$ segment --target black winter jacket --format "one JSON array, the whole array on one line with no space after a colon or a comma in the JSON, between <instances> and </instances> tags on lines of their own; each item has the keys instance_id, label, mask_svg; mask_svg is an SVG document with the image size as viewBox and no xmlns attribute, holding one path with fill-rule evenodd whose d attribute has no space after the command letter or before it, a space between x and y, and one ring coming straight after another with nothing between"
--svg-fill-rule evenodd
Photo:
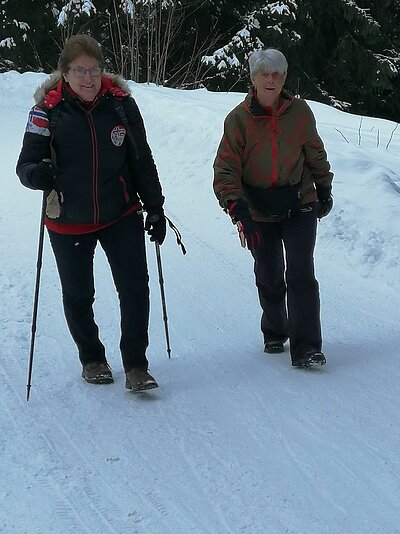
<instances>
[{"instance_id":1,"label":"black winter jacket","mask_svg":"<svg viewBox=\"0 0 400 534\"><path fill-rule=\"evenodd\" d=\"M56 220L61 223L84 224L105 224L118 218L140 200L146 209L162 207L164 199L151 151L147 142L143 121L135 101L130 95L126 84L117 77L104 76L102 80L102 93L90 109L77 97L67 90L59 73L55 73L36 93L39 102L31 111L16 171L23 185L34 189L30 180L34 167L44 159L51 159L56 168L55 186L61 206L61 213ZM122 105L124 112L122 117L116 112L116 105Z\"/></svg>"}]
</instances>

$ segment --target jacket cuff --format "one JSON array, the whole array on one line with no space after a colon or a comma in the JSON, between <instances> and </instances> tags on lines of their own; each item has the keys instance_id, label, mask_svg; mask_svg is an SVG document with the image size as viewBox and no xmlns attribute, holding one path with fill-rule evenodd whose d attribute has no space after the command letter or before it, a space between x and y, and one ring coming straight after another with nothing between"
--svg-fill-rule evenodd
<instances>
[{"instance_id":1,"label":"jacket cuff","mask_svg":"<svg viewBox=\"0 0 400 534\"><path fill-rule=\"evenodd\" d=\"M162 196L157 199L152 199L152 201L144 203L144 207L147 212L162 215L164 214L163 206L165 200L164 196Z\"/></svg>"},{"instance_id":2,"label":"jacket cuff","mask_svg":"<svg viewBox=\"0 0 400 534\"><path fill-rule=\"evenodd\" d=\"M239 200L231 201L228 205L228 211L230 216L234 222L250 217L249 209L246 202L242 199L237 199Z\"/></svg>"},{"instance_id":3,"label":"jacket cuff","mask_svg":"<svg viewBox=\"0 0 400 534\"><path fill-rule=\"evenodd\" d=\"M331 195L332 188L331 186L325 187L327 186L322 186L316 185L317 197L318 195L318 200L323 201L325 201L329 199Z\"/></svg>"}]
</instances>

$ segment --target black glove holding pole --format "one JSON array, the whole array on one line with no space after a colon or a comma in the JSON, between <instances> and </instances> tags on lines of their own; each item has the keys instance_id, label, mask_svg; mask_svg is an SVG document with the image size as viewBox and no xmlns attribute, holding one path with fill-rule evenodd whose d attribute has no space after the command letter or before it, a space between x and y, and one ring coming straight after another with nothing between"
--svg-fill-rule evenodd
<instances>
[{"instance_id":1,"label":"black glove holding pole","mask_svg":"<svg viewBox=\"0 0 400 534\"><path fill-rule=\"evenodd\" d=\"M156 207L154 208L148 208L144 226L145 232L146 230L150 237L150 241L156 242L160 245L164 242L166 234L166 219L164 213L163 207Z\"/></svg>"}]
</instances>

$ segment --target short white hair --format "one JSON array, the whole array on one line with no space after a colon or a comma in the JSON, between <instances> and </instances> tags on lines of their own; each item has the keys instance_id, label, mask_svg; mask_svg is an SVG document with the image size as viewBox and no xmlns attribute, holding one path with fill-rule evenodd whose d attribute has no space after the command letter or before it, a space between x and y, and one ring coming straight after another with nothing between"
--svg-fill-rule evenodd
<instances>
[{"instance_id":1,"label":"short white hair","mask_svg":"<svg viewBox=\"0 0 400 534\"><path fill-rule=\"evenodd\" d=\"M250 76L252 80L259 71L270 72L278 72L282 74L287 74L288 65L287 61L283 53L276 49L269 48L264 50L257 50L252 53L249 58Z\"/></svg>"}]
</instances>

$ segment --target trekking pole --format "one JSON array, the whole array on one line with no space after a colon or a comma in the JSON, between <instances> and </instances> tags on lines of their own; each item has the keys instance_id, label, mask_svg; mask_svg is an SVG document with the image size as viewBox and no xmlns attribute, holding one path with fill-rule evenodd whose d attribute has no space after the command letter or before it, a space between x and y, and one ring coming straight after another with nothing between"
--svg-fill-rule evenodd
<instances>
[{"instance_id":1,"label":"trekking pole","mask_svg":"<svg viewBox=\"0 0 400 534\"><path fill-rule=\"evenodd\" d=\"M40 278L42 262L44 238L44 224L46 208L46 194L44 191L43 195L41 213L39 237L37 261L36 279L33 309L31 333L31 338L28 373L27 392L27 396L26 400L29 401L33 362L34 348L37 318L39 296Z\"/></svg>"},{"instance_id":2,"label":"trekking pole","mask_svg":"<svg viewBox=\"0 0 400 534\"><path fill-rule=\"evenodd\" d=\"M155 245L157 261L157 265L158 269L160 290L161 295L163 314L164 326L167 348L168 358L172 357L171 356L171 352L169 336L168 327L168 321L165 296L163 275L162 270L161 255L159 242L155 240Z\"/></svg>"}]
</instances>

